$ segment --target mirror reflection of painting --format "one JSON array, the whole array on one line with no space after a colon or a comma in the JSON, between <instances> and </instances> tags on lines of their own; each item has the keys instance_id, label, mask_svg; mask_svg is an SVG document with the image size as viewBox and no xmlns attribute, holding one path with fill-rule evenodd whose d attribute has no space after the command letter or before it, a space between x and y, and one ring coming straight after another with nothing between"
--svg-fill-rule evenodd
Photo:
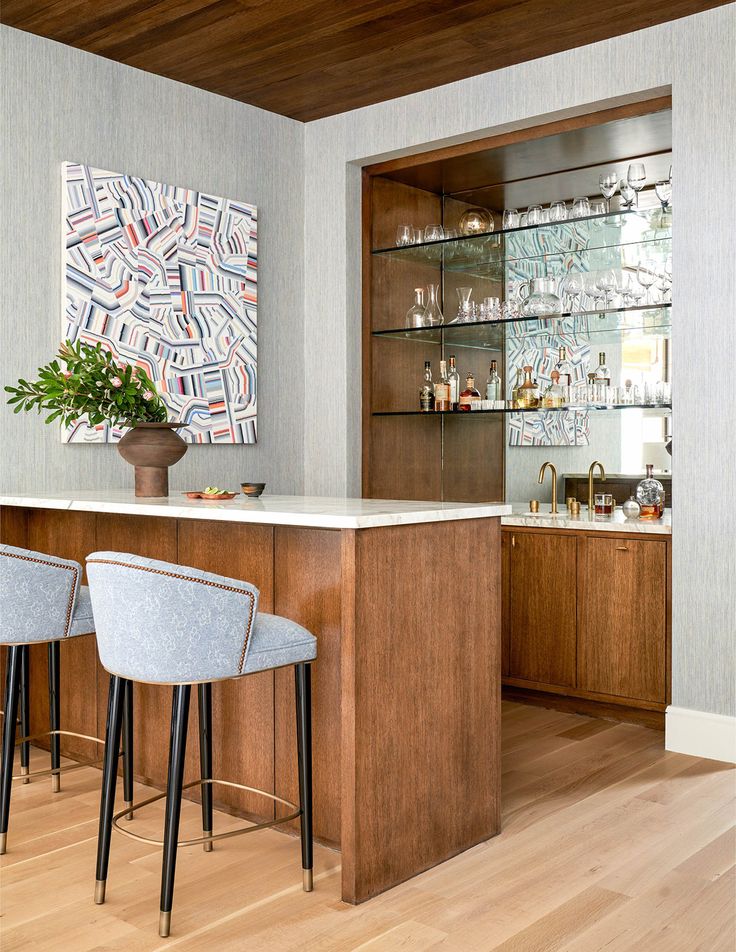
<instances>
[{"instance_id":1,"label":"mirror reflection of painting","mask_svg":"<svg viewBox=\"0 0 736 952\"><path fill-rule=\"evenodd\" d=\"M257 293L257 210L253 205L68 162L63 167L64 221L64 306L62 338L103 344L123 365L131 363L145 368L166 404L170 419L183 421L182 438L193 443L256 443ZM92 428L83 421L63 433L65 442L117 442L125 431L105 425Z\"/></svg>"}]
</instances>

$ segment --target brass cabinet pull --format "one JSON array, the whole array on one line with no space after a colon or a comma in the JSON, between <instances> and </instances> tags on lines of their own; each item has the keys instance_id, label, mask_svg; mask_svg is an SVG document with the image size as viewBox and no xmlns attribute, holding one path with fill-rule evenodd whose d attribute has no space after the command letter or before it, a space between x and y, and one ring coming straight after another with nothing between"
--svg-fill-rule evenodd
<instances>
[{"instance_id":1,"label":"brass cabinet pull","mask_svg":"<svg viewBox=\"0 0 736 952\"><path fill-rule=\"evenodd\" d=\"M627 547L622 545L620 545L615 548L619 551L629 551Z\"/></svg>"},{"instance_id":2,"label":"brass cabinet pull","mask_svg":"<svg viewBox=\"0 0 736 952\"><path fill-rule=\"evenodd\" d=\"M514 548L516 544L515 539L515 535L512 534L511 541L512 548L513 546Z\"/></svg>"}]
</instances>

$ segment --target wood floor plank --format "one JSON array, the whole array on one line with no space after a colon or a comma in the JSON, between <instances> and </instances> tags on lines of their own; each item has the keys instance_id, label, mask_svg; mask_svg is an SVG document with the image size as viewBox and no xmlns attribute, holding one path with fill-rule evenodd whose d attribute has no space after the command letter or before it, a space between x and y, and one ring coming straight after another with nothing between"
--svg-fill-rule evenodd
<instances>
[{"instance_id":1,"label":"wood floor plank","mask_svg":"<svg viewBox=\"0 0 736 952\"><path fill-rule=\"evenodd\" d=\"M733 907L736 843L734 825L736 773L730 766L665 752L659 732L504 701L504 822L500 835L356 908L340 902L340 854L317 845L315 891L306 895L301 888L298 839L272 830L221 842L207 855L198 846L180 849L171 938L162 941L157 934L161 857L158 848L113 835L107 903L96 907L92 901L100 772L90 767L66 775L61 794L52 797L47 780L14 786L7 854L0 862L0 945L5 952L193 952L214 947L221 952L479 952L732 952L736 944ZM159 836L164 807L161 801L138 814L133 822L138 832ZM196 835L200 821L199 805L186 801L182 807L182 831ZM217 812L215 829L233 829L243 821ZM32 767L45 765L47 754L33 750Z\"/></svg>"}]
</instances>

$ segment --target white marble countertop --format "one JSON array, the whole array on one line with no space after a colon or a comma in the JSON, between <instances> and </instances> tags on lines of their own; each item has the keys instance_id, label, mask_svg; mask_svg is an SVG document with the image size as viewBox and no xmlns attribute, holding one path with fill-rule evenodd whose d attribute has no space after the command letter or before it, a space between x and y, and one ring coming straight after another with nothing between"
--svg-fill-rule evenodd
<instances>
[{"instance_id":1,"label":"white marble countertop","mask_svg":"<svg viewBox=\"0 0 736 952\"><path fill-rule=\"evenodd\" d=\"M550 511L550 504L541 504L539 513L530 513L528 503L512 504L512 514L502 517L502 525L535 527L618 532L665 535L671 535L671 509L666 509L662 519L655 521L630 520L625 518L621 508L616 508L614 514L607 516L589 514L586 507L582 507L580 515L574 517L569 514L564 504L560 504L558 513L553 515Z\"/></svg>"},{"instance_id":2,"label":"white marble countertop","mask_svg":"<svg viewBox=\"0 0 736 952\"><path fill-rule=\"evenodd\" d=\"M337 529L351 529L496 517L511 513L513 507L504 503L472 503L366 499L354 498L264 495L254 499L239 495L229 501L188 500L183 494L176 493L165 498L138 498L130 491L87 491L75 490L58 493L0 493L0 505L22 507L125 514Z\"/></svg>"}]
</instances>

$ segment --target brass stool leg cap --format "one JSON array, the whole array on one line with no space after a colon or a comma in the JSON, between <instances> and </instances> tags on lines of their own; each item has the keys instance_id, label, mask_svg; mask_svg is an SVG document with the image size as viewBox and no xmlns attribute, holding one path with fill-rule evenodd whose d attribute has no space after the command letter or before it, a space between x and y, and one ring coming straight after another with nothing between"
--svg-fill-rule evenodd
<instances>
[{"instance_id":1,"label":"brass stool leg cap","mask_svg":"<svg viewBox=\"0 0 736 952\"><path fill-rule=\"evenodd\" d=\"M128 811L125 815L124 819L127 821L131 821L133 818L133 811L132 809L133 805L133 801L125 801L125 806Z\"/></svg>"},{"instance_id":2,"label":"brass stool leg cap","mask_svg":"<svg viewBox=\"0 0 736 952\"><path fill-rule=\"evenodd\" d=\"M105 902L106 886L106 880L96 880L95 887L94 902L97 904L102 904Z\"/></svg>"},{"instance_id":3,"label":"brass stool leg cap","mask_svg":"<svg viewBox=\"0 0 736 952\"><path fill-rule=\"evenodd\" d=\"M0 833L0 855L4 855L6 853L7 833Z\"/></svg>"},{"instance_id":4,"label":"brass stool leg cap","mask_svg":"<svg viewBox=\"0 0 736 952\"><path fill-rule=\"evenodd\" d=\"M30 767L26 766L21 766L21 776L24 778L22 783L26 784L30 783L30 777L28 776Z\"/></svg>"},{"instance_id":5,"label":"brass stool leg cap","mask_svg":"<svg viewBox=\"0 0 736 952\"><path fill-rule=\"evenodd\" d=\"M61 779L59 774L52 774L51 781L52 779L52 793L56 794L60 792L61 787L60 786L60 781Z\"/></svg>"},{"instance_id":6,"label":"brass stool leg cap","mask_svg":"<svg viewBox=\"0 0 736 952\"><path fill-rule=\"evenodd\" d=\"M313 869L303 869L303 888L305 892L309 892L313 891Z\"/></svg>"},{"instance_id":7,"label":"brass stool leg cap","mask_svg":"<svg viewBox=\"0 0 736 952\"><path fill-rule=\"evenodd\" d=\"M168 937L170 933L171 912L160 911L159 932L160 937Z\"/></svg>"},{"instance_id":8,"label":"brass stool leg cap","mask_svg":"<svg viewBox=\"0 0 736 952\"><path fill-rule=\"evenodd\" d=\"M209 852L213 851L213 842L211 840L203 842L203 848L205 852ZM212 830L203 830L203 836L207 837L212 835Z\"/></svg>"}]
</instances>

